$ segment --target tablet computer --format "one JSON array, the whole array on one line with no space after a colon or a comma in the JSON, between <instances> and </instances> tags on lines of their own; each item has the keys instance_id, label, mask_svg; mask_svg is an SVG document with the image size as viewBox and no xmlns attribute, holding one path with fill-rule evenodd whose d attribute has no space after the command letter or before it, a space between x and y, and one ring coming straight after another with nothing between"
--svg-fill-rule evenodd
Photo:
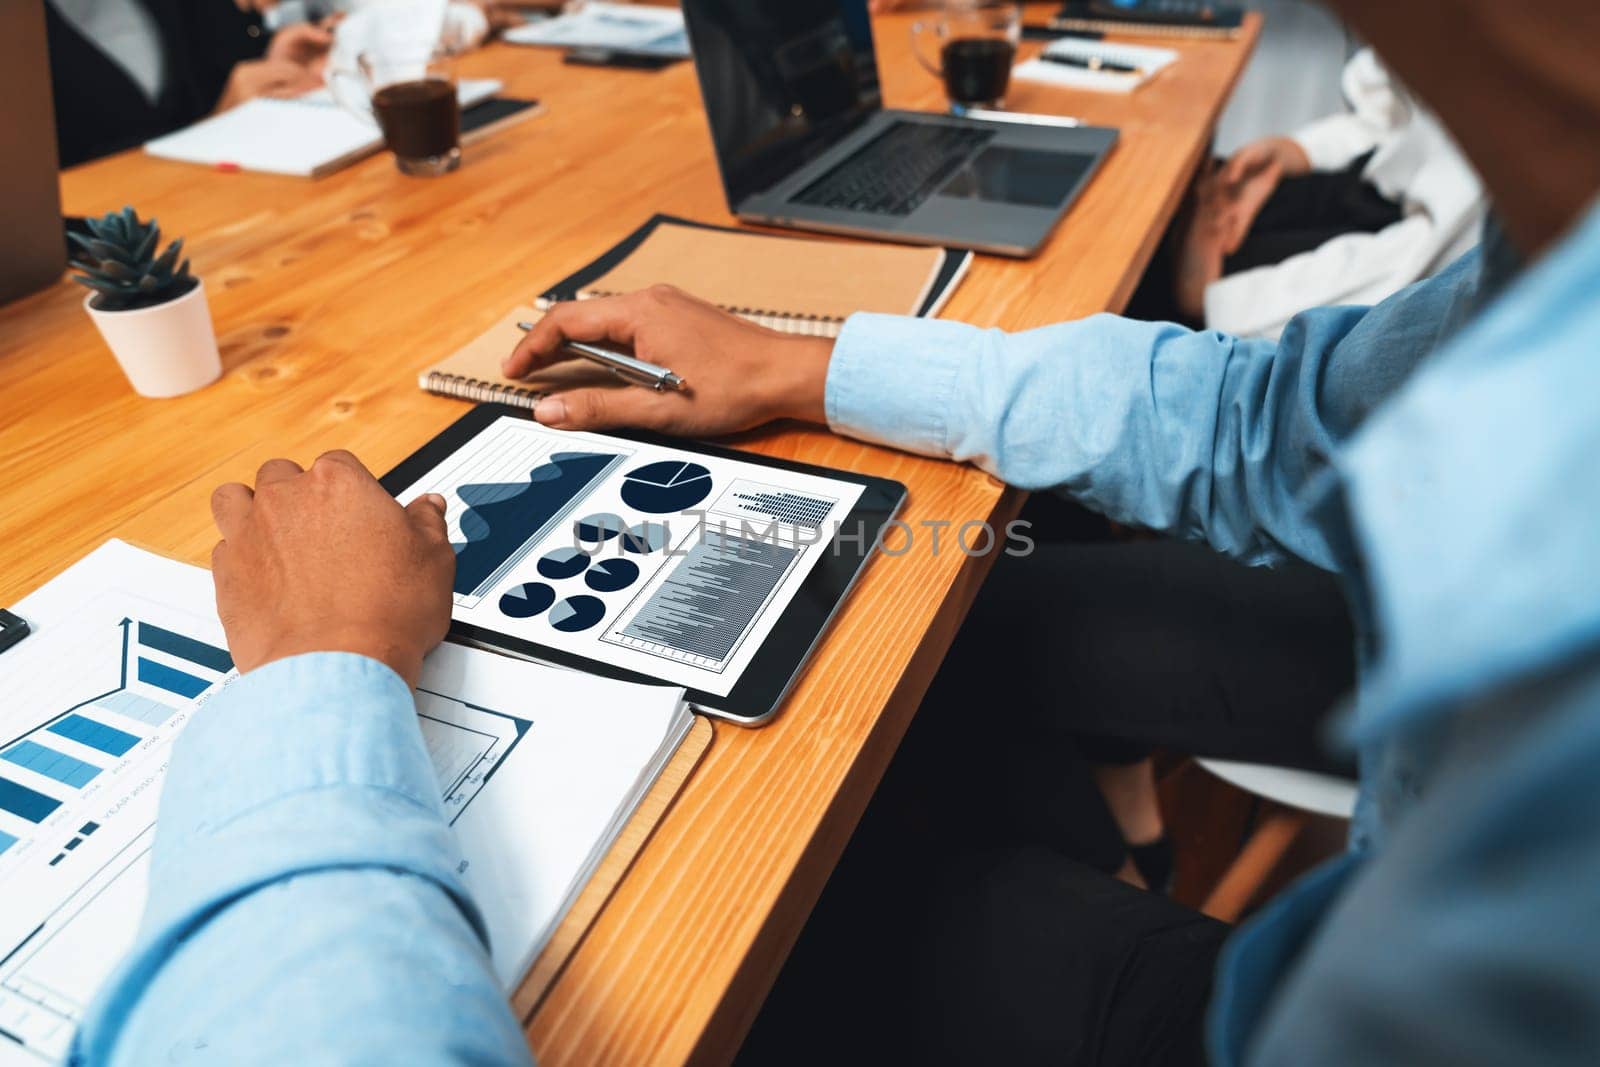
<instances>
[{"instance_id":1,"label":"tablet computer","mask_svg":"<svg viewBox=\"0 0 1600 1067\"><path fill-rule=\"evenodd\" d=\"M386 475L381 483L404 504L429 491L447 500L447 527L457 558L451 635L463 642L615 678L682 685L696 709L749 726L771 719L904 501L907 489L898 482L645 433L597 434L546 429L521 409L488 403L476 407Z\"/></svg>"}]
</instances>

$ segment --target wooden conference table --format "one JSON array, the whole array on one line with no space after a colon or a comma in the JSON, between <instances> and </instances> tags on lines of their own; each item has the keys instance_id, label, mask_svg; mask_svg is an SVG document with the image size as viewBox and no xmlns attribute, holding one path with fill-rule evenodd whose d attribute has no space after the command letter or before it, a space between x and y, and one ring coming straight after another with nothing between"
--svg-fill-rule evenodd
<instances>
[{"instance_id":1,"label":"wooden conference table","mask_svg":"<svg viewBox=\"0 0 1600 1067\"><path fill-rule=\"evenodd\" d=\"M467 149L462 170L441 180L406 179L381 155L318 182L208 171L128 152L64 174L64 209L90 215L132 204L180 236L206 284L226 370L222 382L181 400L151 401L133 395L80 307L83 289L65 282L0 310L0 604L10 604L111 535L203 565L215 540L207 500L219 481L250 480L262 460L284 454L306 463L327 448L348 447L381 473L461 414L462 404L418 392L415 375L659 210L729 224L691 65L650 73L564 67L554 53L495 44L463 60L462 75L501 77L511 94L543 99L548 112ZM722 1062L732 1058L984 578L990 560L931 550L925 536L908 553L875 561L775 723L755 731L720 725L710 750L531 1021L527 1035L542 1064ZM980 256L945 316L1015 330L1123 306L1206 149L1212 127L1260 29L1254 20L1241 40L1183 44L1181 61L1129 97L1012 84L1014 110L1071 114L1123 129L1115 154L1039 256L1027 262ZM835 438L822 430L785 426L743 436L741 447L900 479L911 489L906 521L1007 522L1022 498L980 471ZM942 88L911 57L908 15L880 17L876 29L888 105L939 108ZM1032 4L1028 20L1042 22L1051 6Z\"/></svg>"}]
</instances>

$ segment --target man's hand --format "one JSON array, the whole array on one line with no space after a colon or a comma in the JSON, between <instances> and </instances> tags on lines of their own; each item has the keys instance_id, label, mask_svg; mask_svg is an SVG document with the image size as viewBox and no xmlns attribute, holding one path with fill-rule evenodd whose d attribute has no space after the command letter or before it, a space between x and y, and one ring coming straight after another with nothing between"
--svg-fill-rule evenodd
<instances>
[{"instance_id":1,"label":"man's hand","mask_svg":"<svg viewBox=\"0 0 1600 1067\"><path fill-rule=\"evenodd\" d=\"M1238 149L1222 168L1219 176L1226 185L1236 186L1246 180L1250 175L1275 164L1283 177L1298 177L1311 173L1311 161L1299 143L1290 137L1273 136L1257 140Z\"/></svg>"},{"instance_id":2,"label":"man's hand","mask_svg":"<svg viewBox=\"0 0 1600 1067\"><path fill-rule=\"evenodd\" d=\"M1217 171L1206 180L1207 189L1202 191L1202 199L1211 201L1202 207L1215 212L1222 231L1225 253L1231 255L1242 245L1263 205L1276 189L1283 178L1303 176L1311 172L1311 162L1303 148L1292 138L1278 136L1264 138L1243 146Z\"/></svg>"},{"instance_id":3,"label":"man's hand","mask_svg":"<svg viewBox=\"0 0 1600 1067\"><path fill-rule=\"evenodd\" d=\"M273 35L266 51L265 58L270 61L284 61L296 64L315 74L320 79L334 40L334 33L328 26L308 23L300 23L285 27Z\"/></svg>"},{"instance_id":4,"label":"man's hand","mask_svg":"<svg viewBox=\"0 0 1600 1067\"><path fill-rule=\"evenodd\" d=\"M430 493L402 508L350 452L326 452L306 471L287 459L268 460L257 472L255 491L240 483L223 484L212 496L212 511L222 538L211 556L219 612L235 662L242 673L288 656L317 651L349 651L382 661L415 687L424 656L442 640L449 626L455 557L446 535L443 499Z\"/></svg>"},{"instance_id":5,"label":"man's hand","mask_svg":"<svg viewBox=\"0 0 1600 1067\"><path fill-rule=\"evenodd\" d=\"M638 358L672 369L689 383L687 392L658 392L637 386L575 388L554 393L539 402L534 415L544 425L565 429L600 430L621 427L646 428L679 435L708 436L730 433L784 417L825 422L824 391L832 341L783 334L755 325L669 286L662 285L623 296L559 304L543 317L503 362L505 375L519 379L532 371L571 358L560 349L565 340L627 345Z\"/></svg>"},{"instance_id":6,"label":"man's hand","mask_svg":"<svg viewBox=\"0 0 1600 1067\"><path fill-rule=\"evenodd\" d=\"M235 63L215 109L219 113L257 97L289 97L312 91L323 85L321 72L289 60L263 60Z\"/></svg>"}]
</instances>

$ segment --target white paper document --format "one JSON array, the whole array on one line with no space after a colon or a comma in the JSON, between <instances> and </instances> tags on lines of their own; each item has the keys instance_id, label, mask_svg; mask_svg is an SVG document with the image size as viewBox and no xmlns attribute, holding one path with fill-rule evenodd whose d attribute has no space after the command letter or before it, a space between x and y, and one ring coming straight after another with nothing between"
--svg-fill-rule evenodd
<instances>
[{"instance_id":1,"label":"white paper document","mask_svg":"<svg viewBox=\"0 0 1600 1067\"><path fill-rule=\"evenodd\" d=\"M615 437L549 430L525 418L501 417L398 496L403 504L428 491L445 496L450 537L457 553L455 620L718 696L728 695L820 558L863 492L859 484Z\"/></svg>"},{"instance_id":2,"label":"white paper document","mask_svg":"<svg viewBox=\"0 0 1600 1067\"><path fill-rule=\"evenodd\" d=\"M0 659L0 842L0 1063L59 1062L89 1000L136 935L148 888L148 858L172 739L235 674L217 619L209 573L111 541L16 606L35 632ZM509 990L519 980L692 724L679 689L624 684L446 644L427 658L416 698L419 725L467 864L463 875L489 925L496 973Z\"/></svg>"},{"instance_id":3,"label":"white paper document","mask_svg":"<svg viewBox=\"0 0 1600 1067\"><path fill-rule=\"evenodd\" d=\"M1037 57L1015 66L1014 77L1071 88L1124 93L1133 91L1178 59L1179 53L1173 49L1116 42L1104 42L1061 37L1047 45L1043 54L1087 62L1096 60L1136 69L1130 71L1109 70L1055 63Z\"/></svg>"},{"instance_id":4,"label":"white paper document","mask_svg":"<svg viewBox=\"0 0 1600 1067\"><path fill-rule=\"evenodd\" d=\"M674 7L653 7L593 0L575 12L547 20L529 22L506 31L503 36L509 43L570 48L579 47L684 58L691 54L682 12Z\"/></svg>"},{"instance_id":5,"label":"white paper document","mask_svg":"<svg viewBox=\"0 0 1600 1067\"><path fill-rule=\"evenodd\" d=\"M381 149L384 138L375 122L344 109L326 88L291 99L258 98L147 143L144 150L152 156L183 162L302 177L320 177ZM492 79L468 80L458 84L458 96L464 109L487 99L499 91L503 84Z\"/></svg>"}]
</instances>

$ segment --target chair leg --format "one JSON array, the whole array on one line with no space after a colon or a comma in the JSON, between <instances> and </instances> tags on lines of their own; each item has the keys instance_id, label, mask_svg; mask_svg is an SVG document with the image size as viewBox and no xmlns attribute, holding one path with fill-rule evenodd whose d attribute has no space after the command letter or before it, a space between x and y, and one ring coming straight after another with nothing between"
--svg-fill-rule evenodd
<instances>
[{"instance_id":1,"label":"chair leg","mask_svg":"<svg viewBox=\"0 0 1600 1067\"><path fill-rule=\"evenodd\" d=\"M1307 824L1308 817L1305 812L1273 805L1271 811L1262 820L1238 856L1207 897L1201 909L1203 913L1229 923L1237 922Z\"/></svg>"}]
</instances>

